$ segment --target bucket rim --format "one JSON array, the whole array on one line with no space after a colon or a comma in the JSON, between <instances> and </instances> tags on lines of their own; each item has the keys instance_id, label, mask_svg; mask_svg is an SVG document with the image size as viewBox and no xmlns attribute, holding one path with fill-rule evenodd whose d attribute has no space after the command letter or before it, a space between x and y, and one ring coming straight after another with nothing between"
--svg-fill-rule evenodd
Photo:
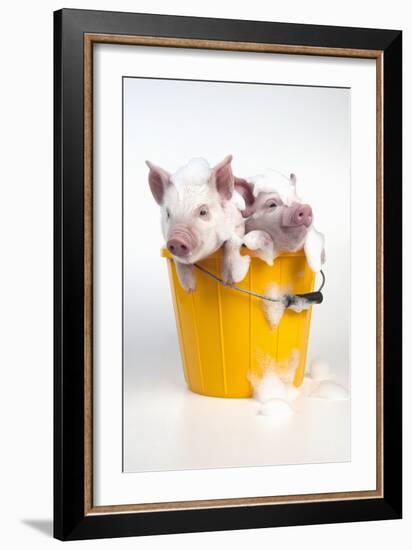
<instances>
[{"instance_id":1,"label":"bucket rim","mask_svg":"<svg viewBox=\"0 0 412 550\"><path fill-rule=\"evenodd\" d=\"M302 249L295 252L283 252L277 256L277 259L281 258L294 257L301 257L305 256L304 250ZM201 261L212 259L210 260L216 259L220 259L222 255L222 247ZM165 247L161 247L160 253L161 257L169 259L173 259L173 257L170 253ZM245 248L241 250L241 255L249 255L253 258L257 256L254 251Z\"/></svg>"}]
</instances>

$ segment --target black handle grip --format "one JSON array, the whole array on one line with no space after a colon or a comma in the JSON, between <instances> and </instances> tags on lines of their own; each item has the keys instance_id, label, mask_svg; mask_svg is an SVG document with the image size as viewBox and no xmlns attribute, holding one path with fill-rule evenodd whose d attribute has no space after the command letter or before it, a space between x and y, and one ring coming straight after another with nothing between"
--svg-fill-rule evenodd
<instances>
[{"instance_id":1,"label":"black handle grip","mask_svg":"<svg viewBox=\"0 0 412 550\"><path fill-rule=\"evenodd\" d=\"M323 295L321 291L314 291L316 292L311 292L303 294L297 294L296 297L304 298L306 300L311 303L318 304L322 303L323 301Z\"/></svg>"}]
</instances>

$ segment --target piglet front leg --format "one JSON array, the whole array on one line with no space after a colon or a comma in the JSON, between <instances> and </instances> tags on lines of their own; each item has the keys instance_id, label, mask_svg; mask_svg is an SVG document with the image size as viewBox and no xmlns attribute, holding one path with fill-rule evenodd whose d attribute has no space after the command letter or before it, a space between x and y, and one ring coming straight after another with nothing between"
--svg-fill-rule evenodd
<instances>
[{"instance_id":1,"label":"piglet front leg","mask_svg":"<svg viewBox=\"0 0 412 550\"><path fill-rule=\"evenodd\" d=\"M194 273L194 269L193 265L188 264L184 264L176 261L175 263L176 267L177 274L181 285L184 290L188 292L195 290L196 286L196 282Z\"/></svg>"},{"instance_id":2,"label":"piglet front leg","mask_svg":"<svg viewBox=\"0 0 412 550\"><path fill-rule=\"evenodd\" d=\"M243 241L247 248L256 252L256 256L265 261L268 265L272 266L277 253L274 249L274 244L272 238L266 231L260 230L253 230L245 235Z\"/></svg>"},{"instance_id":3,"label":"piglet front leg","mask_svg":"<svg viewBox=\"0 0 412 550\"><path fill-rule=\"evenodd\" d=\"M325 261L325 239L323 234L319 232L312 226L311 226L308 231L304 245L304 249L307 261L311 270L315 272L319 272L322 268L322 266Z\"/></svg>"},{"instance_id":4,"label":"piglet front leg","mask_svg":"<svg viewBox=\"0 0 412 550\"><path fill-rule=\"evenodd\" d=\"M243 256L239 253L243 242L241 238L235 235L230 239L225 242L223 252L222 273L222 277L229 285L243 280L248 272L249 266L251 260L249 256Z\"/></svg>"}]
</instances>

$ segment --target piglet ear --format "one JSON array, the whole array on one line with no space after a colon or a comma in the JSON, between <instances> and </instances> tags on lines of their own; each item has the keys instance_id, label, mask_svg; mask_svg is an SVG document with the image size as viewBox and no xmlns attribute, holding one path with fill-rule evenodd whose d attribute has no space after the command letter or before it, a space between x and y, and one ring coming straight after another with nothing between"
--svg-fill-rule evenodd
<instances>
[{"instance_id":1,"label":"piglet ear","mask_svg":"<svg viewBox=\"0 0 412 550\"><path fill-rule=\"evenodd\" d=\"M253 209L252 208L254 201L255 203L255 198L253 192L253 184L242 178L235 177L235 190L241 195L244 200L245 204L245 209L242 210L242 217L249 217L251 214Z\"/></svg>"},{"instance_id":2,"label":"piglet ear","mask_svg":"<svg viewBox=\"0 0 412 550\"><path fill-rule=\"evenodd\" d=\"M148 161L145 162L149 168L149 172L148 179L151 191L157 203L160 205L162 204L164 195L166 189L170 183L170 175L168 172L161 168Z\"/></svg>"},{"instance_id":3,"label":"piglet ear","mask_svg":"<svg viewBox=\"0 0 412 550\"><path fill-rule=\"evenodd\" d=\"M234 189L234 178L231 167L232 155L228 155L227 157L213 168L212 173L214 177L216 188L223 199L229 200L232 196Z\"/></svg>"},{"instance_id":4,"label":"piglet ear","mask_svg":"<svg viewBox=\"0 0 412 550\"><path fill-rule=\"evenodd\" d=\"M293 186L296 186L296 183L297 179L295 174L293 173L291 173L290 176L290 181Z\"/></svg>"},{"instance_id":5,"label":"piglet ear","mask_svg":"<svg viewBox=\"0 0 412 550\"><path fill-rule=\"evenodd\" d=\"M253 184L242 178L235 177L235 189L243 198L247 207L251 206L255 202L255 198L253 194Z\"/></svg>"}]
</instances>

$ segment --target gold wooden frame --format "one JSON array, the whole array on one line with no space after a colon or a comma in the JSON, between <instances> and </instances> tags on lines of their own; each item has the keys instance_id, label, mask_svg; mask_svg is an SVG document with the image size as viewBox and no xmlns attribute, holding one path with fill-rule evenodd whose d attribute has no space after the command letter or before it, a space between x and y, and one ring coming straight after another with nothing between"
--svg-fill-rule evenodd
<instances>
[{"instance_id":1,"label":"gold wooden frame","mask_svg":"<svg viewBox=\"0 0 412 550\"><path fill-rule=\"evenodd\" d=\"M97 514L156 511L277 504L288 503L383 498L383 318L383 260L384 256L383 243L383 52L379 50L369 50L299 46L190 39L86 33L84 37L84 266L84 404L85 418L84 435L84 474L85 478L84 497L84 515ZM253 497L119 505L94 506L93 501L93 305L93 141L93 47L94 43L103 43L180 48L200 49L340 57L367 58L376 60L376 229L377 248L376 269L376 320L377 324L376 347L377 356L376 369L376 490L265 497Z\"/></svg>"}]
</instances>

